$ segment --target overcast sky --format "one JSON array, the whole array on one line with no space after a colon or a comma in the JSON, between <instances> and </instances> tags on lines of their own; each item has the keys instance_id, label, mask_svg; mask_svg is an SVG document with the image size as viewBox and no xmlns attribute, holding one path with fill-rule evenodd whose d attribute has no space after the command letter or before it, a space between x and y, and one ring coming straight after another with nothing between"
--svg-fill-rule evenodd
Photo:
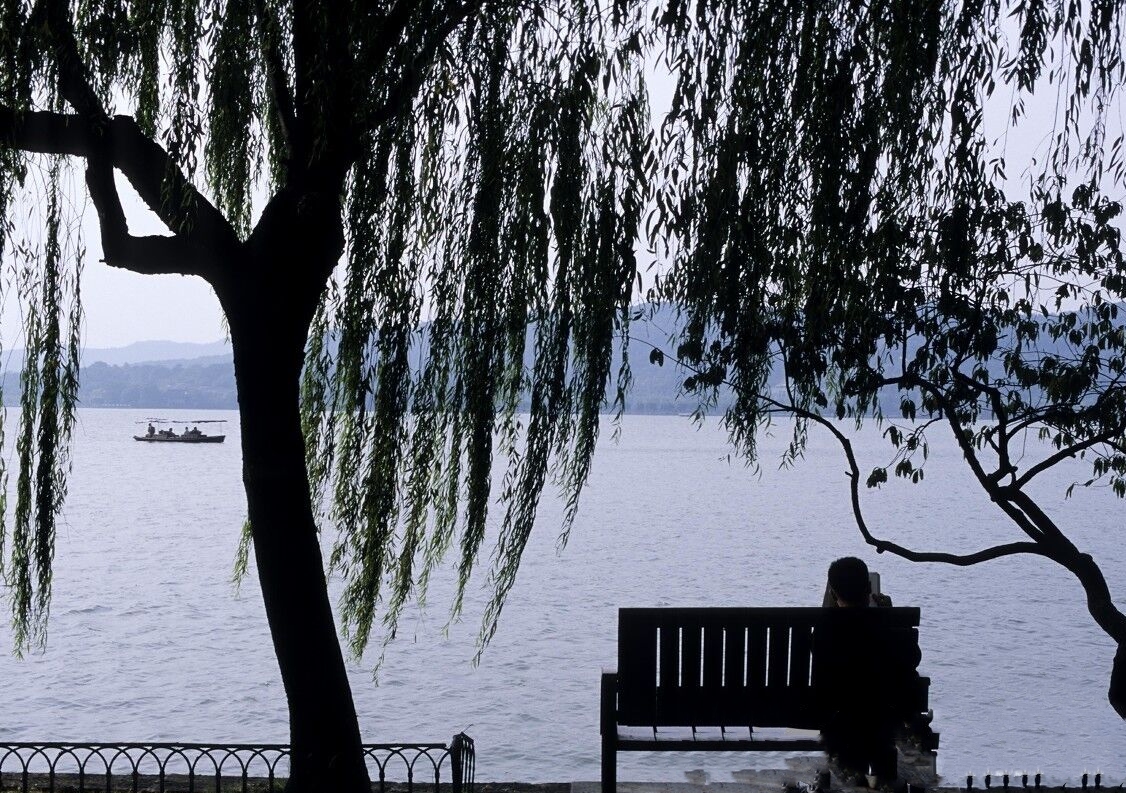
<instances>
[{"instance_id":1,"label":"overcast sky","mask_svg":"<svg viewBox=\"0 0 1126 793\"><path fill-rule=\"evenodd\" d=\"M82 288L86 315L85 346L89 348L116 347L142 340L164 340L194 342L213 342L225 337L219 304L209 285L199 278L180 276L142 276L108 267L101 263L91 262L86 271Z\"/></svg>"},{"instance_id":2,"label":"overcast sky","mask_svg":"<svg viewBox=\"0 0 1126 793\"><path fill-rule=\"evenodd\" d=\"M85 348L117 347L144 340L163 340L193 342L214 342L226 337L220 307L212 289L201 278L172 275L141 275L102 264L101 244L94 210L88 203L82 229L86 252L81 286L85 318L83 338ZM167 234L168 230L142 203L125 179L119 173L117 180L131 232L135 234ZM0 316L0 336L5 351L23 346L22 317L8 270L4 274L3 310ZM74 192L83 191L78 200L86 200L79 170L71 180ZM35 229L28 229L29 237L36 238Z\"/></svg>"}]
</instances>

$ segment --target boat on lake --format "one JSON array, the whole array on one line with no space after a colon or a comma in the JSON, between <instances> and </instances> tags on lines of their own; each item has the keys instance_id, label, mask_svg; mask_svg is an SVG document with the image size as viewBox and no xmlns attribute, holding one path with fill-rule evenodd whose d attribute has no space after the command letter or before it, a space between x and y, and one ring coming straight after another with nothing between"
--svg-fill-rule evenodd
<instances>
[{"instance_id":1,"label":"boat on lake","mask_svg":"<svg viewBox=\"0 0 1126 793\"><path fill-rule=\"evenodd\" d=\"M162 443L222 443L225 439L225 434L210 435L200 431L197 424L214 423L226 423L221 420L200 420L192 422L171 421L159 419L149 419L145 435L133 435L134 440L143 442ZM152 422L157 422L161 424L184 424L184 431L178 434L171 428L157 430Z\"/></svg>"}]
</instances>

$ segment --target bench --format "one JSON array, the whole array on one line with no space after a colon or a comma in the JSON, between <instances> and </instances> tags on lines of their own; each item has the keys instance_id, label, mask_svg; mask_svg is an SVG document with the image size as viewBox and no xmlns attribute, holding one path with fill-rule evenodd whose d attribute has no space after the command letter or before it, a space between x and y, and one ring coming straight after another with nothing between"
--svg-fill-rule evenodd
<instances>
[{"instance_id":1,"label":"bench","mask_svg":"<svg viewBox=\"0 0 1126 793\"><path fill-rule=\"evenodd\" d=\"M814 638L818 627L846 610L818 608L624 608L619 610L617 672L603 672L601 687L602 792L615 793L618 751L823 751L820 736L812 731L800 736L794 730L818 731L821 720L816 685L818 670ZM918 657L919 608L866 609L895 646ZM910 680L897 695L896 711L926 727L929 679L916 675L913 663ZM934 746L923 746L927 750L937 747L937 737L924 728ZM683 735L674 736L667 728L682 728Z\"/></svg>"}]
</instances>

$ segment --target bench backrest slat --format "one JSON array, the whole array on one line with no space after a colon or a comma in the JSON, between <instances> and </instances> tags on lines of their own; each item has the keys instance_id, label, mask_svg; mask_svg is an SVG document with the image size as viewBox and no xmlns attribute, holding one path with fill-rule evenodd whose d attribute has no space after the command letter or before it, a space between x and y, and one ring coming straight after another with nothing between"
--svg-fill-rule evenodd
<instances>
[{"instance_id":1,"label":"bench backrest slat","mask_svg":"<svg viewBox=\"0 0 1126 793\"><path fill-rule=\"evenodd\" d=\"M817 623L826 618L826 610L819 608L620 609L619 611L618 722L625 725L817 726L812 692L817 672L812 650ZM895 627L905 642L917 642L918 608L879 609L881 622Z\"/></svg>"}]
</instances>

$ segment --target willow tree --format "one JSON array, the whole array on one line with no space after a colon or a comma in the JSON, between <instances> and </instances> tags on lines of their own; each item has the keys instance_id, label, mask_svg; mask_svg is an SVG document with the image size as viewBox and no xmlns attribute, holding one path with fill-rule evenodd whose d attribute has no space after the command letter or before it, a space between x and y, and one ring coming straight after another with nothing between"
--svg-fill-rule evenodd
<instances>
[{"instance_id":1,"label":"willow tree","mask_svg":"<svg viewBox=\"0 0 1126 793\"><path fill-rule=\"evenodd\" d=\"M656 294L679 305L686 325L671 351L689 371L684 388L714 406L722 393L731 438L752 459L758 430L779 413L795 421L786 461L800 455L811 427L832 434L845 454L853 517L867 544L912 561L969 566L1016 554L1033 554L1068 570L1082 587L1092 620L1118 645L1108 696L1116 712L1126 719L1126 621L1096 560L1071 539L1031 484L1076 459L1089 467L1076 484L1107 487L1126 498L1126 268L1121 246L1122 191L1126 184L1119 94L1126 74L1122 46L1126 15L1120 2L1053 3L984 1L960 3L842 3L821 17L765 14L737 40L704 29L673 52L680 80L665 131L671 157L692 162L690 177L661 186L657 204L670 207L654 225L675 263ZM908 547L864 518L864 491L897 476L915 483L924 476L929 437L944 430L952 436L971 475L1017 536L999 536L983 521L978 551L950 553L937 535L931 547ZM878 465L863 469L848 435L867 421L879 424L893 449ZM760 52L757 60L731 55L704 86L693 71L715 53ZM781 155L765 151L781 135L790 141Z\"/></svg>"},{"instance_id":2,"label":"willow tree","mask_svg":"<svg viewBox=\"0 0 1126 793\"><path fill-rule=\"evenodd\" d=\"M0 189L7 259L28 316L15 505L6 548L17 639L21 645L41 639L49 605L55 519L63 499L76 397L79 334L80 192L93 204L105 264L145 274L175 273L203 278L214 289L229 324L238 392L249 535L289 707L292 754L290 790L368 790L360 735L327 589L317 518L322 497L331 493L336 541L329 561L345 579L342 614L352 647L361 652L379 615L390 624L455 543L462 591L485 538L494 457L508 460L486 626L498 617L550 473L564 485L573 512L595 440L617 323L623 322L635 276L633 247L646 188L640 153L651 133L635 34L641 13L584 2L383 2L230 0L123 2L119 0L3 0L0 7ZM169 232L144 237L130 232L125 182ZM533 319L536 367L522 370L526 332ZM528 388L532 412L520 420L515 409Z\"/></svg>"}]
</instances>

